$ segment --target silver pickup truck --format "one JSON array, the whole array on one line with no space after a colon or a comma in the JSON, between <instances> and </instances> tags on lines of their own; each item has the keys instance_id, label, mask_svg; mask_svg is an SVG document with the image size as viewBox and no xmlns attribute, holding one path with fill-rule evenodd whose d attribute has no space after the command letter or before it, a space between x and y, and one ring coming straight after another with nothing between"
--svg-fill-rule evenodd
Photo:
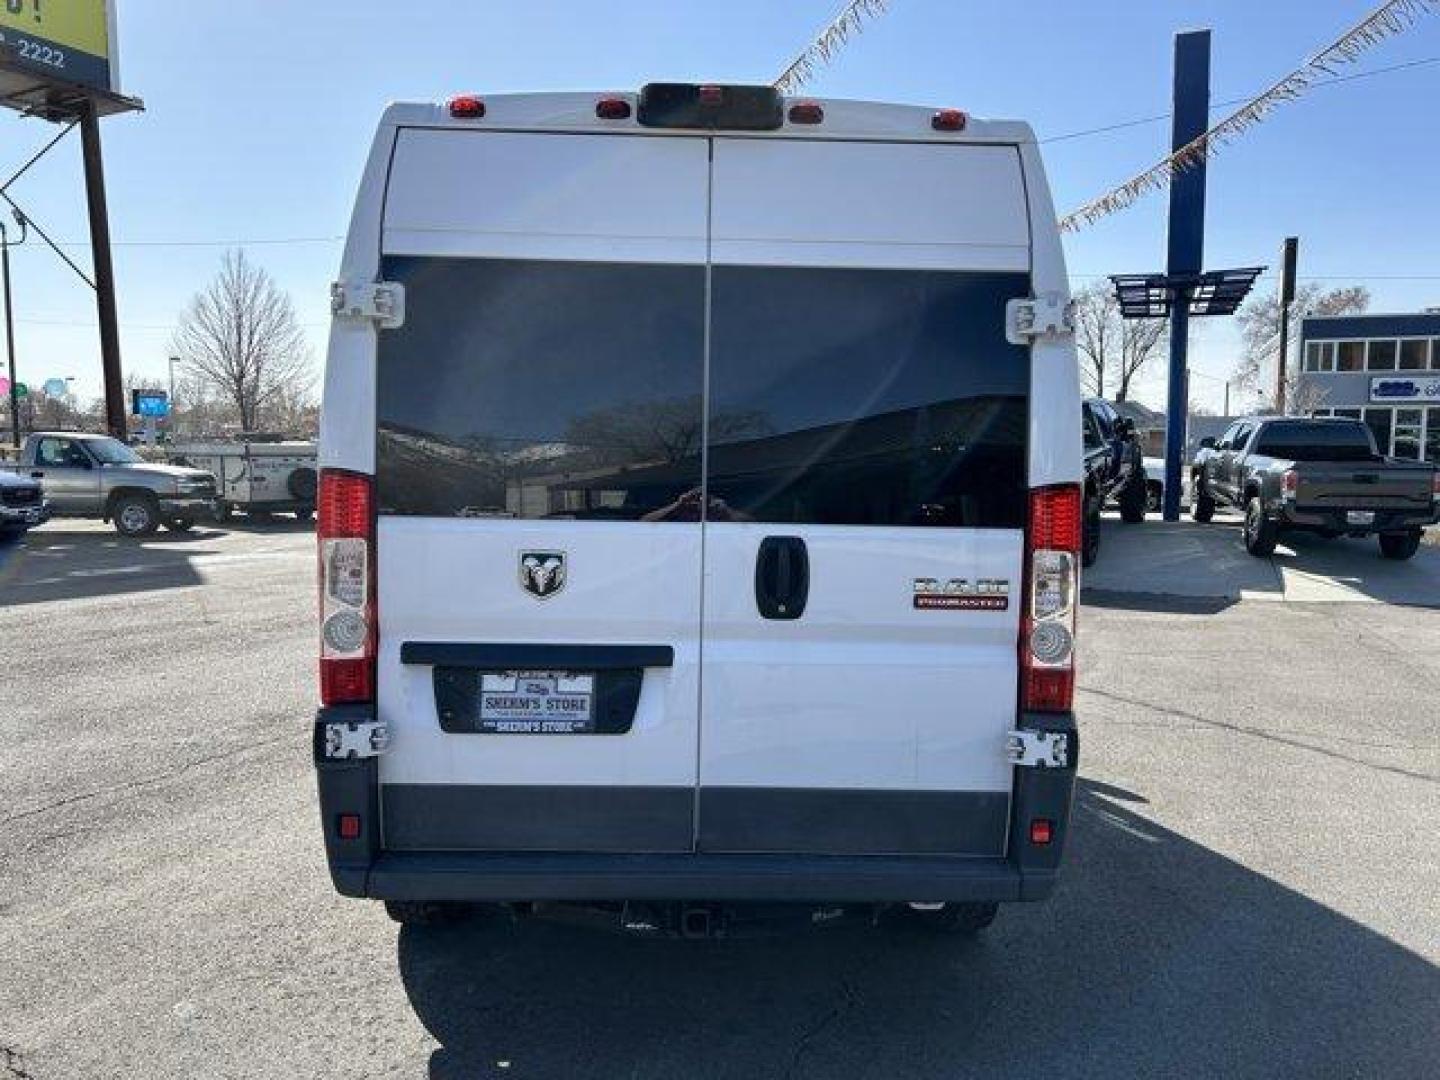
<instances>
[{"instance_id":1,"label":"silver pickup truck","mask_svg":"<svg viewBox=\"0 0 1440 1080\"><path fill-rule=\"evenodd\" d=\"M17 462L0 462L0 468L43 483L45 495L56 515L97 518L112 523L119 534L134 537L152 535L161 524L177 532L191 528L198 519L216 517L217 497L215 476L202 470L145 461L130 447L110 436L69 432L35 432L25 439Z\"/></svg>"}]
</instances>

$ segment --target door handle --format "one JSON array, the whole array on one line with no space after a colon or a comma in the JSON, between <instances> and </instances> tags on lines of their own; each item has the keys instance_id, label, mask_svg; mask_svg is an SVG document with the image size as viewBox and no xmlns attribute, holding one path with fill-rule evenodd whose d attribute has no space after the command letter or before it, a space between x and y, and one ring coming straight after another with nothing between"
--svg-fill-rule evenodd
<instances>
[{"instance_id":1,"label":"door handle","mask_svg":"<svg viewBox=\"0 0 1440 1080\"><path fill-rule=\"evenodd\" d=\"M755 591L757 607L762 617L774 620L795 620L803 615L808 598L809 582L809 563L807 546L801 537L777 536L763 538L757 556L755 574Z\"/></svg>"}]
</instances>

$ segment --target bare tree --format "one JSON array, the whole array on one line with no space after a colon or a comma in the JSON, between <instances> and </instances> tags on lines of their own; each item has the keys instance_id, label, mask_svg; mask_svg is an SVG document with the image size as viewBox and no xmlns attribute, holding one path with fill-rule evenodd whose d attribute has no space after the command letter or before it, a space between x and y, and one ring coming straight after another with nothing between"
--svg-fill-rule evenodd
<instances>
[{"instance_id":1,"label":"bare tree","mask_svg":"<svg viewBox=\"0 0 1440 1080\"><path fill-rule=\"evenodd\" d=\"M1118 302L1108 281L1100 281L1076 293L1076 345L1081 358L1082 380L1087 391L1098 396L1105 396L1107 373L1113 373L1115 380L1114 399L1121 402L1128 399L1133 381L1144 366L1165 351L1165 333L1168 323L1163 319L1122 319Z\"/></svg>"},{"instance_id":2,"label":"bare tree","mask_svg":"<svg viewBox=\"0 0 1440 1080\"><path fill-rule=\"evenodd\" d=\"M1118 334L1119 314L1118 303L1108 281L1099 281L1075 293L1076 346L1080 355L1082 383L1086 392L1099 397L1104 397L1106 369Z\"/></svg>"},{"instance_id":3,"label":"bare tree","mask_svg":"<svg viewBox=\"0 0 1440 1080\"><path fill-rule=\"evenodd\" d=\"M1152 359L1168 354L1166 338L1168 320L1162 318L1122 319L1121 326L1119 366L1119 382L1114 396L1116 401L1124 401L1128 399L1132 381Z\"/></svg>"},{"instance_id":4,"label":"bare tree","mask_svg":"<svg viewBox=\"0 0 1440 1080\"><path fill-rule=\"evenodd\" d=\"M307 345L288 295L279 289L266 271L250 262L242 250L226 253L219 274L203 292L197 294L184 314L172 345L187 376L232 403L242 430L256 430L263 410L280 396L306 390L314 383Z\"/></svg>"},{"instance_id":5,"label":"bare tree","mask_svg":"<svg viewBox=\"0 0 1440 1080\"><path fill-rule=\"evenodd\" d=\"M1235 380L1246 389L1260 392L1265 399L1273 404L1273 376L1267 385L1262 385L1262 376L1266 371L1273 373L1279 345L1281 303L1275 290L1262 295L1254 296L1243 305L1237 315L1242 339L1242 353L1235 370ZM1299 286L1291 306L1291 341L1298 345L1300 320L1314 316L1332 316L1362 313L1369 308L1370 294L1364 286L1349 286L1326 290L1311 281ZM1287 401L1297 410L1299 405L1294 396L1299 366L1287 357ZM1320 407L1312 402L1310 408Z\"/></svg>"}]
</instances>

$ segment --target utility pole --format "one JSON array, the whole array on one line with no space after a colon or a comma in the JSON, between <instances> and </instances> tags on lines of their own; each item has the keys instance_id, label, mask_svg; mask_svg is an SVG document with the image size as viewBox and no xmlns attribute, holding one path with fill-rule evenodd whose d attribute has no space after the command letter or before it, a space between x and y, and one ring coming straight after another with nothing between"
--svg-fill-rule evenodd
<instances>
[{"instance_id":1,"label":"utility pole","mask_svg":"<svg viewBox=\"0 0 1440 1080\"><path fill-rule=\"evenodd\" d=\"M90 229L105 392L107 426L111 435L122 440L126 438L127 430L113 268L103 165L97 109L92 98L81 105L79 115Z\"/></svg>"},{"instance_id":2,"label":"utility pole","mask_svg":"<svg viewBox=\"0 0 1440 1080\"><path fill-rule=\"evenodd\" d=\"M1276 367L1275 408L1282 416L1286 411L1286 371L1288 359L1288 349L1290 310L1295 300L1298 253L1298 237L1287 237L1282 245L1282 272L1279 299L1279 349Z\"/></svg>"},{"instance_id":3,"label":"utility pole","mask_svg":"<svg viewBox=\"0 0 1440 1080\"><path fill-rule=\"evenodd\" d=\"M14 336L9 250L11 245L4 222L0 220L0 274L3 278L3 290L5 310L7 352L9 376L9 399L13 445L17 450L21 445L19 395L16 368L16 356ZM21 231L20 238L15 244L24 244L28 231L25 219L16 215Z\"/></svg>"}]
</instances>

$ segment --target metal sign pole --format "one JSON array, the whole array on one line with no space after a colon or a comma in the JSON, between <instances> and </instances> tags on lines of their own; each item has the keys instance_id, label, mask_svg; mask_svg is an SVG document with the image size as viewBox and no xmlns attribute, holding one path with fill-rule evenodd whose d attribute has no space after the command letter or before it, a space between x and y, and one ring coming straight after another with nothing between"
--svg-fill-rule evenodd
<instances>
[{"instance_id":1,"label":"metal sign pole","mask_svg":"<svg viewBox=\"0 0 1440 1080\"><path fill-rule=\"evenodd\" d=\"M1188 408L1187 380L1188 326L1191 289L1181 287L1175 292L1171 315L1163 517L1167 522L1179 519ZM1210 75L1210 30L1176 34L1174 49L1172 150L1179 150L1207 131L1209 121ZM1206 169L1203 161L1174 177L1170 186L1167 275L1198 275L1202 270L1206 187Z\"/></svg>"},{"instance_id":2,"label":"metal sign pole","mask_svg":"<svg viewBox=\"0 0 1440 1080\"><path fill-rule=\"evenodd\" d=\"M1279 301L1279 346L1275 390L1275 409L1281 414L1286 413L1286 388L1290 311L1295 299L1296 274L1298 258L1298 238L1290 237L1285 239L1282 249L1282 272Z\"/></svg>"},{"instance_id":3,"label":"metal sign pole","mask_svg":"<svg viewBox=\"0 0 1440 1080\"><path fill-rule=\"evenodd\" d=\"M111 435L122 440L126 438L127 430L114 278L98 116L95 104L92 99L81 107L80 122L95 281L105 393L107 426Z\"/></svg>"}]
</instances>

